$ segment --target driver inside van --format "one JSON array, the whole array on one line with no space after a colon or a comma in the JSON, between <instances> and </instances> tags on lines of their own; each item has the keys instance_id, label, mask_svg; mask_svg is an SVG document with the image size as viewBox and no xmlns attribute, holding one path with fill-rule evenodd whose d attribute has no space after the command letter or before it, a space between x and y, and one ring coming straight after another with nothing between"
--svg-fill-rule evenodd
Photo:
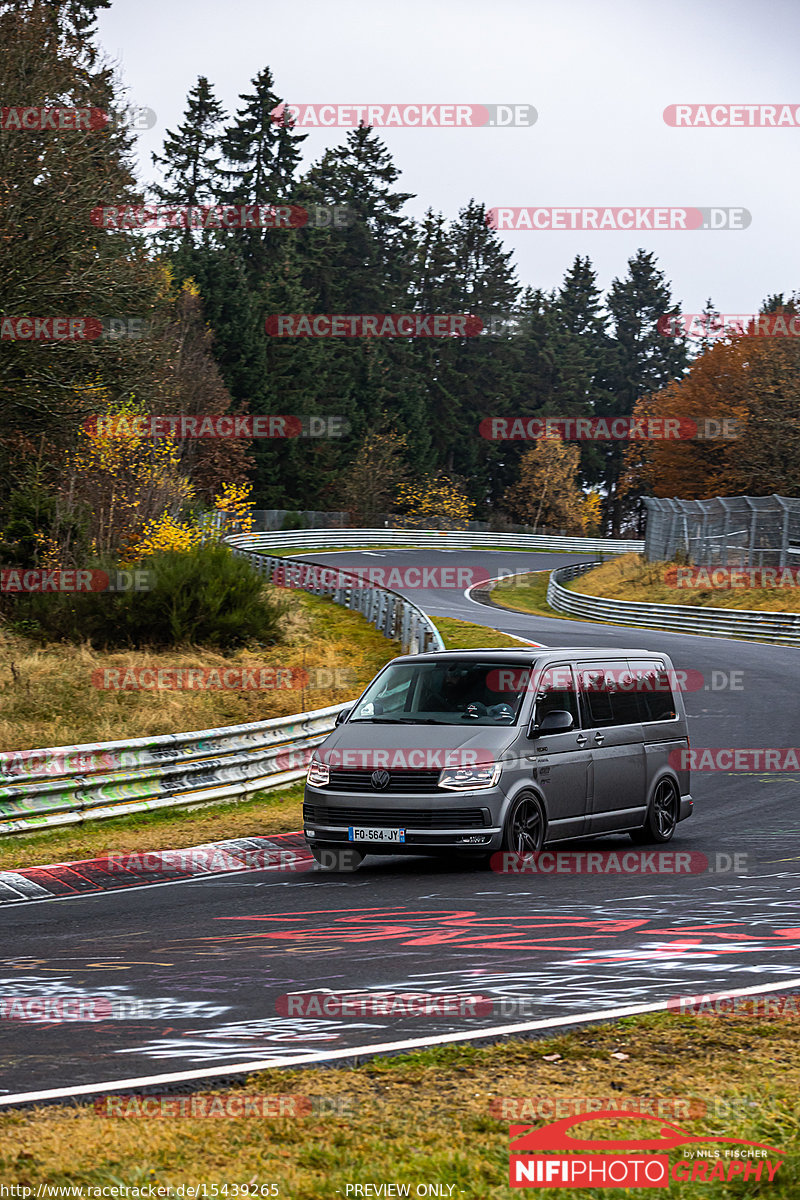
<instances>
[{"instance_id":1,"label":"driver inside van","mask_svg":"<svg viewBox=\"0 0 800 1200\"><path fill-rule=\"evenodd\" d=\"M443 672L437 672L424 697L422 711L459 712L466 717L474 719L487 716L504 723L514 720L516 710L524 685L513 691L505 690L498 692L496 686L491 686L498 674L497 670L483 667L465 670L463 666L448 664Z\"/></svg>"}]
</instances>

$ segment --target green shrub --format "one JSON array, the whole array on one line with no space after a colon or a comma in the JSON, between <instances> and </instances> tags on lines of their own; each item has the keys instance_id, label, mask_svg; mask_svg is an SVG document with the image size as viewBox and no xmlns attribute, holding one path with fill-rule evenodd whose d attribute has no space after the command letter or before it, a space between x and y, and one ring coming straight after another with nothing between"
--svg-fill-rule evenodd
<instances>
[{"instance_id":1,"label":"green shrub","mask_svg":"<svg viewBox=\"0 0 800 1200\"><path fill-rule=\"evenodd\" d=\"M270 595L263 579L246 560L234 557L226 547L211 542L187 553L165 551L136 564L135 570L145 572L149 590L125 590L113 592L9 594L4 611L12 628L43 641L88 642L97 649L166 648L189 645L208 646L225 652L255 642L274 645L281 639L281 621L287 603ZM114 578L119 564L97 561L88 566L106 571Z\"/></svg>"},{"instance_id":2,"label":"green shrub","mask_svg":"<svg viewBox=\"0 0 800 1200\"><path fill-rule=\"evenodd\" d=\"M310 528L310 521L303 513L289 511L284 516L281 525L281 531L289 531L304 530Z\"/></svg>"}]
</instances>

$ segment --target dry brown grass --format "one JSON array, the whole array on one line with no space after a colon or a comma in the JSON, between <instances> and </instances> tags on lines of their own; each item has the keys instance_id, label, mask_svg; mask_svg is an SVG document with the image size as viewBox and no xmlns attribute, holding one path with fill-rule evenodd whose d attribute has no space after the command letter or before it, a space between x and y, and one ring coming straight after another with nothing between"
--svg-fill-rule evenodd
<instances>
[{"instance_id":1,"label":"dry brown grass","mask_svg":"<svg viewBox=\"0 0 800 1200\"><path fill-rule=\"evenodd\" d=\"M16 750L127 739L258 721L343 702L360 691L383 663L400 651L359 615L298 591L284 620L285 644L256 651L243 651L227 656L200 648L158 653L139 651L104 653L85 645L52 644L42 648L26 638L0 628L0 750ZM93 686L92 673L101 668L268 668L285 672L284 683L301 670L328 670L336 686L305 689L284 686L261 691L107 690Z\"/></svg>"},{"instance_id":2,"label":"dry brown grass","mask_svg":"<svg viewBox=\"0 0 800 1200\"><path fill-rule=\"evenodd\" d=\"M674 605L709 606L729 609L780 612L800 612L800 587L767 587L705 588L701 589L671 586L664 577L669 570L674 575L679 565L672 563L647 562L641 555L633 553L614 558L566 585L571 589L579 593L621 600Z\"/></svg>"}]
</instances>

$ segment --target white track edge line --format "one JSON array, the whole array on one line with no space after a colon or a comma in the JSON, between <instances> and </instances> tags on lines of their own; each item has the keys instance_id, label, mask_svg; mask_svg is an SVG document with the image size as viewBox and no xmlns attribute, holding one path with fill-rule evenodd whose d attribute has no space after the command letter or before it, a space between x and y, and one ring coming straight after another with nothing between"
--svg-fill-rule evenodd
<instances>
[{"instance_id":1,"label":"white track edge line","mask_svg":"<svg viewBox=\"0 0 800 1200\"><path fill-rule=\"evenodd\" d=\"M668 1000L645 1005L633 1005L555 1018L549 1018L513 1025L496 1026L462 1033L453 1033L349 1048L324 1054L314 1053L299 1055L292 1059L266 1059L214 1068L114 1080L73 1088L59 1088L0 1097L0 1107L48 1099L68 1098L106 1092L132 1086L147 1087L162 1083L174 1083L223 1077L233 1074L251 1074L261 1070L329 1062L337 1060L505 1035L645 1014L650 1012L667 1011ZM718 999L767 993L783 989L800 988L800 978L711 993L696 993L692 995L712 996Z\"/></svg>"},{"instance_id":2,"label":"white track edge line","mask_svg":"<svg viewBox=\"0 0 800 1200\"><path fill-rule=\"evenodd\" d=\"M488 607L473 599L470 593L474 588L483 587L488 583L499 582L509 577L507 576L501 576L474 584L465 589L462 594L467 601L483 608ZM549 648L545 644L521 637L493 627L487 626L486 628L502 634L513 639L536 648Z\"/></svg>"}]
</instances>

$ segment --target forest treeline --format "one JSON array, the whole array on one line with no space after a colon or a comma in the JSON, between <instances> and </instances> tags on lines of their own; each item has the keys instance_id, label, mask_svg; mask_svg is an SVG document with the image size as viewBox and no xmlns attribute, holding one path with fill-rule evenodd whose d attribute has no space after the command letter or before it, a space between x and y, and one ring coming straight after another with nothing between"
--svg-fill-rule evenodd
<instances>
[{"instance_id":1,"label":"forest treeline","mask_svg":"<svg viewBox=\"0 0 800 1200\"><path fill-rule=\"evenodd\" d=\"M138 447L170 464L140 517L151 519L164 504L204 506L227 485L250 482L259 508L349 509L357 520L410 507L414 495L462 496L467 514L499 524L513 521L617 534L641 530L642 495L795 494L800 362L797 338L664 336L658 319L681 309L653 252L639 248L603 294L589 256L579 254L549 290L524 286L498 233L487 226L484 199L467 197L454 218L437 211L434 194L422 219L412 219L399 165L375 131L361 126L307 167L303 165L304 132L274 118L283 100L269 66L246 82L234 112L225 112L208 77L198 76L176 128L166 132L148 180L137 178L123 91L97 44L96 14L109 0L0 0L0 90L5 104L101 109L112 117L101 129L0 130L0 317L93 317L104 324L102 337L64 341L2 337L0 358L3 543L19 543L22 531L57 531L62 545L80 525L95 543L95 491L86 471L86 419L96 414L284 414L343 418L345 436L256 440L188 439L168 448ZM611 417L644 416L735 418L738 438L717 441L537 443L490 441L479 434L485 417ZM279 314L411 313L476 315L487 329L476 337L280 338L266 334L266 321ZM347 222L284 228L104 228L97 209L148 204L168 206L292 206L312 213L346 211ZM795 312L795 297L767 297L760 311Z\"/></svg>"}]
</instances>

